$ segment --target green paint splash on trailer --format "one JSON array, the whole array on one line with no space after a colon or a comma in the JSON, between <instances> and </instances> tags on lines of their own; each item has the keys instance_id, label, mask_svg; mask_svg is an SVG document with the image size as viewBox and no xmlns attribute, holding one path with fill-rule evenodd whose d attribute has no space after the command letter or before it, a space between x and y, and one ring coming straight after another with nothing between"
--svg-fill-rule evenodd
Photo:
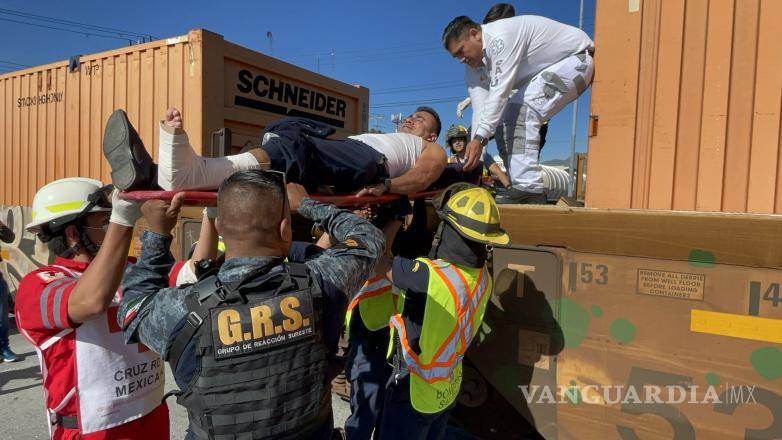
<instances>
[{"instance_id":1,"label":"green paint splash on trailer","mask_svg":"<svg viewBox=\"0 0 782 440\"><path fill-rule=\"evenodd\" d=\"M756 372L766 379L769 380L775 380L782 377L782 351L775 347L764 347L753 351L750 356L750 361Z\"/></svg>"},{"instance_id":2,"label":"green paint splash on trailer","mask_svg":"<svg viewBox=\"0 0 782 440\"><path fill-rule=\"evenodd\" d=\"M600 306L596 305L592 305L590 309L593 316L597 318L601 317L603 313L602 309Z\"/></svg>"},{"instance_id":3,"label":"green paint splash on trailer","mask_svg":"<svg viewBox=\"0 0 782 440\"><path fill-rule=\"evenodd\" d=\"M713 372L709 372L705 375L706 379L708 385L716 386L720 384L721 380L720 376Z\"/></svg>"},{"instance_id":4,"label":"green paint splash on trailer","mask_svg":"<svg viewBox=\"0 0 782 440\"><path fill-rule=\"evenodd\" d=\"M565 348L574 348L579 346L587 335L589 330L590 316L585 307L575 301L565 298L552 301L555 310L559 310L559 323L565 340L564 343Z\"/></svg>"},{"instance_id":5,"label":"green paint splash on trailer","mask_svg":"<svg viewBox=\"0 0 782 440\"><path fill-rule=\"evenodd\" d=\"M579 404L582 400L580 390L575 380L570 380L570 386L568 390L564 391L564 396L570 403L575 405Z\"/></svg>"},{"instance_id":6,"label":"green paint splash on trailer","mask_svg":"<svg viewBox=\"0 0 782 440\"><path fill-rule=\"evenodd\" d=\"M706 250L698 249L692 249L689 253L688 258L689 264L694 267L703 268L711 268L715 265L716 259L715 255L711 252Z\"/></svg>"},{"instance_id":7,"label":"green paint splash on trailer","mask_svg":"<svg viewBox=\"0 0 782 440\"><path fill-rule=\"evenodd\" d=\"M622 318L614 320L611 324L609 330L612 337L617 341L623 344L627 344L633 340L636 334L636 328L634 324L627 320Z\"/></svg>"}]
</instances>

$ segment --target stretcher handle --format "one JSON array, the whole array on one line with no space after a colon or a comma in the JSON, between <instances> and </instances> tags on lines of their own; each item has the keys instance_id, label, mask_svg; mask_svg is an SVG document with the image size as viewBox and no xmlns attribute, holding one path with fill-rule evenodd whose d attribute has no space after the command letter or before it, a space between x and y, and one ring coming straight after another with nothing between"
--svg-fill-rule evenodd
<instances>
[{"instance_id":1,"label":"stretcher handle","mask_svg":"<svg viewBox=\"0 0 782 440\"><path fill-rule=\"evenodd\" d=\"M342 207L351 207L375 204L385 204L399 199L404 196L397 194L384 194L380 196L364 196L358 197L354 195L335 195L309 194L311 198L320 202L329 203ZM132 200L141 201L157 199L158 200L171 200L179 191L154 191L141 190L137 191L125 191L120 193L119 197L126 200ZM188 206L216 206L217 191L184 191L185 195L184 204ZM413 199L433 197L438 194L441 190L431 190L408 195L408 198Z\"/></svg>"}]
</instances>

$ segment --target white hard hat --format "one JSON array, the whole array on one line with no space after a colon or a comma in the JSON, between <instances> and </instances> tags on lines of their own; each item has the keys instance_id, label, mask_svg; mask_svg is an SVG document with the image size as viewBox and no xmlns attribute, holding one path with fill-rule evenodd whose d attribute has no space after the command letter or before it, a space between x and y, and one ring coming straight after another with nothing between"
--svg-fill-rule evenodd
<instances>
[{"instance_id":1,"label":"white hard hat","mask_svg":"<svg viewBox=\"0 0 782 440\"><path fill-rule=\"evenodd\" d=\"M32 221L25 227L29 231L35 233L42 232L43 225L48 225L47 229L51 232L55 232L61 226L91 212L111 211L110 199L107 193L110 189L97 180L88 178L72 177L54 181L40 188L34 197L32 205Z\"/></svg>"}]
</instances>

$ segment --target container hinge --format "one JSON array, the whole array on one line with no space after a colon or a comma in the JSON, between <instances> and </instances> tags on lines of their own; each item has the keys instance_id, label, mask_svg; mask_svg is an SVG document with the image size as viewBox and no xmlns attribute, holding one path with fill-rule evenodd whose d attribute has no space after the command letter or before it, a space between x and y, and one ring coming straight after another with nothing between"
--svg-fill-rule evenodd
<instances>
[{"instance_id":1,"label":"container hinge","mask_svg":"<svg viewBox=\"0 0 782 440\"><path fill-rule=\"evenodd\" d=\"M221 128L221 129L212 133L211 138L211 155L227 156L231 154L232 140L232 132L230 128Z\"/></svg>"}]
</instances>

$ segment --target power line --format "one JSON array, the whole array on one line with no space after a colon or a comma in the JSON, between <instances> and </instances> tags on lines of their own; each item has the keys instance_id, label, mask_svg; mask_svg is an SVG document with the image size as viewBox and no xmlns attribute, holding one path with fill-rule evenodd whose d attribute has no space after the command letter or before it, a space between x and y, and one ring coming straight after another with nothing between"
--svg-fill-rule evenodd
<instances>
[{"instance_id":1,"label":"power line","mask_svg":"<svg viewBox=\"0 0 782 440\"><path fill-rule=\"evenodd\" d=\"M100 26L52 17L49 17L10 9L0 8L0 14L4 14L37 20L51 23L71 25L102 32L111 33L117 33L123 35L129 36L156 38L150 34L143 33L102 26Z\"/></svg>"},{"instance_id":2,"label":"power line","mask_svg":"<svg viewBox=\"0 0 782 440\"><path fill-rule=\"evenodd\" d=\"M335 51L335 56L337 56L342 60L349 60L360 59L370 57L384 57L411 54L433 53L443 51L443 49L437 48L425 48L421 49L415 49L397 50L384 52L368 51L352 55L339 57L340 53L340 52Z\"/></svg>"},{"instance_id":3,"label":"power line","mask_svg":"<svg viewBox=\"0 0 782 440\"><path fill-rule=\"evenodd\" d=\"M339 65L346 65L363 63L380 62L403 61L424 56L427 57L431 57L435 53L423 53L419 54L401 55L392 57L376 56L372 58L352 59L348 61L341 61L338 57L335 62ZM315 66L315 63L293 63L293 64L304 67Z\"/></svg>"},{"instance_id":4,"label":"power line","mask_svg":"<svg viewBox=\"0 0 782 440\"><path fill-rule=\"evenodd\" d=\"M338 57L341 54L366 53L376 53L399 50L408 51L414 51L438 49L440 46L431 46L415 47L420 45L407 45L394 46L382 48L358 48L341 50L337 49L330 49L327 51L322 51L294 54L284 54L280 57L289 59L292 58L313 57L319 55L330 56L333 50Z\"/></svg>"},{"instance_id":5,"label":"power line","mask_svg":"<svg viewBox=\"0 0 782 440\"><path fill-rule=\"evenodd\" d=\"M370 105L370 108L386 108L390 107L411 105L430 104L453 102L457 102L463 100L465 96L458 96L456 97L445 97L439 98L423 99L408 101L386 102L374 105Z\"/></svg>"},{"instance_id":6,"label":"power line","mask_svg":"<svg viewBox=\"0 0 782 440\"><path fill-rule=\"evenodd\" d=\"M132 43L131 39L113 36L96 34L85 31L78 31L67 29L60 28L46 25L27 22L5 18L0 17L0 20L38 27L78 34L86 36L91 36L114 39L119 40L125 41L129 41Z\"/></svg>"},{"instance_id":7,"label":"power line","mask_svg":"<svg viewBox=\"0 0 782 440\"><path fill-rule=\"evenodd\" d=\"M4 60L0 60L0 64L6 64L21 67L31 67L33 66L17 63L13 62Z\"/></svg>"},{"instance_id":8,"label":"power line","mask_svg":"<svg viewBox=\"0 0 782 440\"><path fill-rule=\"evenodd\" d=\"M380 89L377 91L372 91L371 94L376 95L393 94L406 93L430 90L460 87L465 87L464 81L453 81L455 82L443 83L439 83L423 84L415 86L410 86L387 89Z\"/></svg>"},{"instance_id":9,"label":"power line","mask_svg":"<svg viewBox=\"0 0 782 440\"><path fill-rule=\"evenodd\" d=\"M388 88L381 88L376 90L376 92L382 92L400 90L410 88L416 88L421 87L442 85L451 84L455 85L460 84L464 84L464 81L448 81L446 82L437 82L429 83L413 84L404 86L400 86Z\"/></svg>"}]
</instances>

